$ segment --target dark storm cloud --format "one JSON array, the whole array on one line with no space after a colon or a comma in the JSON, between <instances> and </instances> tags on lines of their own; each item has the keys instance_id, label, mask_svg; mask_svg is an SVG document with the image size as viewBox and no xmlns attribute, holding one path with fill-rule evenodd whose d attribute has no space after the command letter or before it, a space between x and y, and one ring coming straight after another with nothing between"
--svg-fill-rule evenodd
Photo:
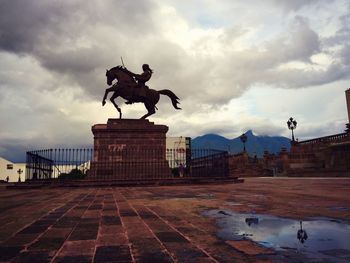
<instances>
[{"instance_id":1,"label":"dark storm cloud","mask_svg":"<svg viewBox=\"0 0 350 263\"><path fill-rule=\"evenodd\" d=\"M40 147L57 143L82 144L91 140L90 123L100 121L100 115L104 118L115 117L115 111L109 102L104 108L100 108L100 101L106 86L105 69L118 65L122 55L127 68L136 73L141 72L141 65L147 62L155 71L148 85L155 89L172 89L181 99L182 111L174 111L166 97L162 96L155 116L156 122L168 124L176 134L196 136L200 133L214 132L228 134L253 128L260 133L280 132L280 128L272 122L247 116L232 119L230 111L223 111L221 106L228 105L231 100L239 97L252 87L265 86L281 87L294 89L332 83L349 78L349 36L349 13L339 17L340 27L336 30L332 29L324 34L310 12L327 9L329 1L323 0L277 0L218 1L208 0L199 1L123 0L85 1L15 0L2 0L0 11L0 123L7 123L0 130L0 147L8 142L14 143L16 137ZM144 107L122 107L124 116L137 118L145 113ZM318 66L314 61L316 55L328 56L330 61ZM212 119L222 116L220 121L208 121L208 115ZM191 5L198 9L188 9Z\"/></svg>"},{"instance_id":2,"label":"dark storm cloud","mask_svg":"<svg viewBox=\"0 0 350 263\"><path fill-rule=\"evenodd\" d=\"M278 63L283 63L291 61L299 61L310 62L310 58L311 56L320 52L320 44L319 37L317 33L311 29L306 19L297 15L294 20L293 24L290 30L286 36L284 36L270 44L267 45L268 50L271 52L271 58L275 57L279 59Z\"/></svg>"},{"instance_id":3,"label":"dark storm cloud","mask_svg":"<svg viewBox=\"0 0 350 263\"><path fill-rule=\"evenodd\" d=\"M336 72L337 66L322 71L287 68L283 69L279 68L290 62L303 62L312 66L311 57L321 51L319 36L315 31L311 29L306 19L302 17L297 16L291 24L289 30L282 33L274 39L264 43L261 48L254 47L241 51L232 51L227 53L225 57L220 59L220 61L214 62L214 57L207 59L205 63L200 63L196 68L198 75L193 77L201 80L194 87L201 85L205 87L199 96L201 101L220 105L228 102L231 98L240 96L245 91L253 85L258 83L262 83L291 88L300 88L312 85L320 84L320 79L323 80L321 84L334 81L336 77L343 78L342 71ZM206 78L204 80L199 77L199 74L205 74ZM316 76L318 81L312 82L310 79ZM326 75L320 78L321 74Z\"/></svg>"},{"instance_id":4,"label":"dark storm cloud","mask_svg":"<svg viewBox=\"0 0 350 263\"><path fill-rule=\"evenodd\" d=\"M88 2L79 0L73 1L56 1L40 0L36 1L18 0L4 0L1 2L0 17L0 46L3 50L17 53L22 52L32 52L44 48L62 45L72 45L80 36L79 31L85 28L103 21L111 26L114 26L124 31L138 32L138 26L143 27L143 35L152 29L152 25L149 21L148 17L153 5L151 1L146 0L142 1L132 1L122 0L118 1Z\"/></svg>"},{"instance_id":5,"label":"dark storm cloud","mask_svg":"<svg viewBox=\"0 0 350 263\"><path fill-rule=\"evenodd\" d=\"M297 15L287 30L275 38L265 42L259 47L254 46L241 51L230 51L231 43L249 31L241 24L225 29L215 41L221 46L222 52L226 53L224 58L218 60L216 54L201 55L211 47L214 37L209 35L201 39L189 50L163 36L163 32L160 7L152 1L108 1L98 2L72 1L67 2L45 1L5 1L5 8L1 8L0 47L5 51L28 54L38 60L41 65L64 80L66 84L77 84L85 90L88 96L96 99L101 96L101 90L105 85L104 69L120 64L120 56L124 56L127 66L133 71L140 72L140 64L148 62L156 71L150 83L154 89L176 88L179 96L184 99L196 96L197 100L203 103L214 104L226 103L235 97L239 97L246 90L256 83L263 83L294 87L304 87L313 83L310 79L320 72L291 69L278 69L281 65L294 61L301 61L311 65L311 56L322 51L318 34L311 28L306 18ZM328 77L322 77L323 82L333 81L335 77L344 77L342 71L337 73L332 71L341 67L334 66L323 72ZM311 5L314 1L296 1L291 4L287 1L283 1L279 4L292 9L297 9L305 5ZM199 55L192 55L193 49ZM307 75L301 79L299 75ZM177 25L175 20L173 26ZM189 39L184 41L194 41Z\"/></svg>"},{"instance_id":6,"label":"dark storm cloud","mask_svg":"<svg viewBox=\"0 0 350 263\"><path fill-rule=\"evenodd\" d=\"M129 1L125 0L117 1L90 2L82 1L37 1L15 0L13 1L3 1L0 11L0 48L4 51L33 56L48 70L70 76L72 83L76 82L84 84L91 83L89 75L98 70L102 76L102 69L121 54L121 50L125 49L126 39L131 38L137 41L138 37L146 37L153 29L153 22L148 18L153 6L152 1ZM85 86L89 94L94 93L96 81L92 81L92 85ZM131 45L131 49L136 47Z\"/></svg>"},{"instance_id":7,"label":"dark storm cloud","mask_svg":"<svg viewBox=\"0 0 350 263\"><path fill-rule=\"evenodd\" d=\"M348 3L347 7L347 11L345 15L341 16L340 15L339 21L341 25L337 31L333 35L323 38L322 42L325 47L331 47L339 45L350 44L350 3Z\"/></svg>"},{"instance_id":8,"label":"dark storm cloud","mask_svg":"<svg viewBox=\"0 0 350 263\"><path fill-rule=\"evenodd\" d=\"M77 48L65 50L54 50L45 52L40 52L40 58L44 67L50 70L59 72L60 73L67 73L71 72L76 73L90 72L96 68L104 65L108 59L106 55L101 53L98 47L91 47L87 48L83 47L78 49ZM96 54L101 54L98 56L94 55Z\"/></svg>"},{"instance_id":9,"label":"dark storm cloud","mask_svg":"<svg viewBox=\"0 0 350 263\"><path fill-rule=\"evenodd\" d=\"M59 39L64 32L64 27L62 27L62 21L66 21L70 19L69 10L73 13L76 11L77 6L68 3L63 5L58 1L40 1L12 0L4 0L1 2L0 17L0 46L3 50L16 53L29 53L41 48L46 43L53 42L54 39Z\"/></svg>"},{"instance_id":10,"label":"dark storm cloud","mask_svg":"<svg viewBox=\"0 0 350 263\"><path fill-rule=\"evenodd\" d=\"M340 56L343 64L349 67L350 65L350 43L349 43L345 45L340 52Z\"/></svg>"}]
</instances>

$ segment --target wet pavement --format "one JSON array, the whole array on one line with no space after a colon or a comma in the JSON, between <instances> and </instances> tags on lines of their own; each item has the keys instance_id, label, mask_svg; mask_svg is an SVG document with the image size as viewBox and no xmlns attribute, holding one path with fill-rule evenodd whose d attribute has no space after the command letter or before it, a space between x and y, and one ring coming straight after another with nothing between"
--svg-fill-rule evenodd
<instances>
[{"instance_id":1,"label":"wet pavement","mask_svg":"<svg viewBox=\"0 0 350 263\"><path fill-rule=\"evenodd\" d=\"M203 213L203 215L216 218L219 229L217 234L222 240L226 240L235 245L235 243L230 241L245 241L248 243L252 240L262 248L266 248L266 252L270 248L281 253L281 255L292 257L298 252L299 258L303 257L306 263L313 260L329 262L350 262L350 223L345 221L326 218L308 218L303 221L294 220L292 219L252 213L236 213L231 211L215 210L210 210ZM239 249L239 245L235 248ZM273 254L272 250L269 251Z\"/></svg>"},{"instance_id":2,"label":"wet pavement","mask_svg":"<svg viewBox=\"0 0 350 263\"><path fill-rule=\"evenodd\" d=\"M316 262L346 262L350 256L350 245L347 236L341 237L341 232L348 233L350 222L350 179L296 179L250 178L242 184L221 184L156 187L62 188L17 190L0 187L0 262L7 262L303 262L307 261ZM303 232L299 232L305 240L302 244L297 238L299 229L302 220L302 230L307 233L307 239Z\"/></svg>"}]
</instances>

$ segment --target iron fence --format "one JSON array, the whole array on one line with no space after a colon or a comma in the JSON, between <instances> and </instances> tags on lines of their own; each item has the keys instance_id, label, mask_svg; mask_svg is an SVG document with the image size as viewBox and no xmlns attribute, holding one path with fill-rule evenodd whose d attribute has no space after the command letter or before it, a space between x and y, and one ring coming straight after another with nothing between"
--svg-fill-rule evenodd
<instances>
[{"instance_id":1,"label":"iron fence","mask_svg":"<svg viewBox=\"0 0 350 263\"><path fill-rule=\"evenodd\" d=\"M94 149L50 149L27 152L26 171L26 180L61 179L83 179L98 180L113 179L122 180L126 179L130 180L135 179L154 179L184 177L213 177L228 176L228 153L224 151L213 150L209 149L168 149L164 150L156 149L100 149L96 148Z\"/></svg>"},{"instance_id":2,"label":"iron fence","mask_svg":"<svg viewBox=\"0 0 350 263\"><path fill-rule=\"evenodd\" d=\"M87 172L90 168L90 161L93 155L93 149L46 149L44 150L40 150L27 152L26 157L26 179L50 179L59 177L63 178L67 175L72 174L76 171L82 175L86 175Z\"/></svg>"}]
</instances>

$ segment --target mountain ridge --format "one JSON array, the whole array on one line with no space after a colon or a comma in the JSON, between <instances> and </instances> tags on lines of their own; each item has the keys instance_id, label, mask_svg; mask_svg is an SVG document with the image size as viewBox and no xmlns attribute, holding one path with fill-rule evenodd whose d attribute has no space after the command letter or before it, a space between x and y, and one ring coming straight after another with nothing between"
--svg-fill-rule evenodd
<instances>
[{"instance_id":1,"label":"mountain ridge","mask_svg":"<svg viewBox=\"0 0 350 263\"><path fill-rule=\"evenodd\" d=\"M248 154L252 156L256 155L261 158L266 150L272 153L276 154L281 151L281 147L285 147L289 152L290 148L290 139L286 137L280 136L268 136L264 135L262 136L254 135L253 130L249 130L245 133L247 137L246 150ZM243 151L243 144L240 139L240 136L232 139L229 139L223 136L212 133L202 135L192 139L192 148L204 148L222 150L228 151L234 154L239 153Z\"/></svg>"}]
</instances>

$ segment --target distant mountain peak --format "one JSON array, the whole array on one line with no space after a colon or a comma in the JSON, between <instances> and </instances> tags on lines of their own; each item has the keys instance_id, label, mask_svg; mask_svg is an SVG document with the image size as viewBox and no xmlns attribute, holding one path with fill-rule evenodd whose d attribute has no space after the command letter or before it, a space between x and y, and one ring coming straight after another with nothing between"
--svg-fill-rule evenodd
<instances>
[{"instance_id":1,"label":"distant mountain peak","mask_svg":"<svg viewBox=\"0 0 350 263\"><path fill-rule=\"evenodd\" d=\"M246 135L249 136L247 135L256 136L254 135L252 130L249 130L245 132Z\"/></svg>"},{"instance_id":2,"label":"distant mountain peak","mask_svg":"<svg viewBox=\"0 0 350 263\"><path fill-rule=\"evenodd\" d=\"M280 152L282 147L290 149L290 139L285 137L279 136L255 136L252 130L249 130L245 133L248 138L246 144L245 144L248 154L252 155L256 155L260 157L263 155L264 151L268 151L271 153L276 153ZM209 133L192 139L192 148L210 148L212 149L228 151L233 154L243 152L243 144L240 139L240 136L233 139L228 139L220 135Z\"/></svg>"},{"instance_id":3,"label":"distant mountain peak","mask_svg":"<svg viewBox=\"0 0 350 263\"><path fill-rule=\"evenodd\" d=\"M207 134L206 134L196 137L197 138L206 138L204 139L213 138L221 138L228 139L225 137L217 134L211 133Z\"/></svg>"}]
</instances>

